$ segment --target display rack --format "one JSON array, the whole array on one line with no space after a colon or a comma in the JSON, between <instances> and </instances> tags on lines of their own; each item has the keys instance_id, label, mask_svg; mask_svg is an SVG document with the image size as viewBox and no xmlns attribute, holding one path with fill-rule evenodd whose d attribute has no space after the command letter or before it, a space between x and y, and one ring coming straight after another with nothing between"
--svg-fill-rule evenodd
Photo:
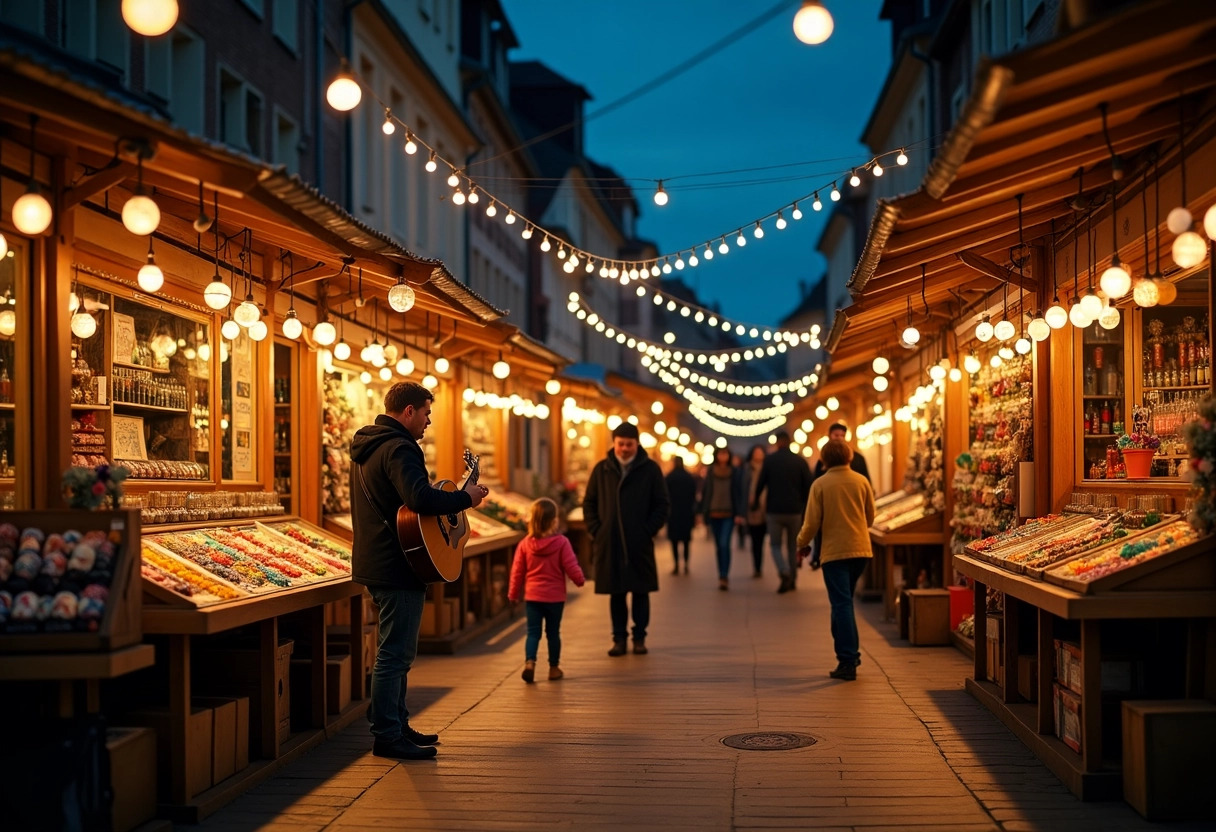
<instances>
[{"instance_id":1,"label":"display rack","mask_svg":"<svg viewBox=\"0 0 1216 832\"><path fill-rule=\"evenodd\" d=\"M1110 700L1124 695L1152 698L1210 698L1216 693L1204 671L1205 634L1216 614L1216 546L1211 538L1201 539L1180 520L1167 519L1054 563L1038 574L1019 574L1000 564L1001 553L1045 545L1069 535L1071 525L1096 520L1066 516L1044 518L993 541L982 541L969 553L954 557L956 569L973 580L976 610L984 610L989 587L1005 594L1004 612L999 616L976 615L974 674L966 683L968 691L992 711L1082 799L1114 798L1120 794L1121 770L1117 752L1103 741L1104 712L1117 717ZM1157 646L1180 660L1167 659L1152 672L1139 671L1146 650L1132 650L1133 660L1117 661L1123 640L1107 630L1134 619L1138 631L1155 622L1181 619L1179 644ZM1095 565L1094 569L1077 569L1083 562ZM989 643L995 650L978 649Z\"/></svg>"},{"instance_id":2,"label":"display rack","mask_svg":"<svg viewBox=\"0 0 1216 832\"><path fill-rule=\"evenodd\" d=\"M881 592L886 618L895 616L895 603L901 585L906 585L909 570L926 570L925 585L941 586L940 564L945 540L943 515L932 506L926 493L897 491L876 501L876 518L869 531L872 546L877 559L876 576L881 583L873 588ZM903 568L903 581L896 581L896 566Z\"/></svg>"}]
</instances>

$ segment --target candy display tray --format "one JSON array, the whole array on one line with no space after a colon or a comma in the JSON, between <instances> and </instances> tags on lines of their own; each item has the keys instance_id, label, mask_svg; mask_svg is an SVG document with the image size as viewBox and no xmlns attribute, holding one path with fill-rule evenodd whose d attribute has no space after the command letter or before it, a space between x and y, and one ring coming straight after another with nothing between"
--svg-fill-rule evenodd
<instances>
[{"instance_id":1,"label":"candy display tray","mask_svg":"<svg viewBox=\"0 0 1216 832\"><path fill-rule=\"evenodd\" d=\"M1084 581L1058 570L1068 562L1054 563L1042 576L1047 582L1084 595L1103 593L1117 589L1154 590L1207 590L1216 589L1216 548L1216 538L1210 535L1183 545L1135 565L1090 581ZM1159 523L1100 548L1088 551L1084 556L1093 557L1115 547L1165 529L1172 520L1164 520ZM1158 573L1168 572L1168 580L1157 581Z\"/></svg>"}]
</instances>

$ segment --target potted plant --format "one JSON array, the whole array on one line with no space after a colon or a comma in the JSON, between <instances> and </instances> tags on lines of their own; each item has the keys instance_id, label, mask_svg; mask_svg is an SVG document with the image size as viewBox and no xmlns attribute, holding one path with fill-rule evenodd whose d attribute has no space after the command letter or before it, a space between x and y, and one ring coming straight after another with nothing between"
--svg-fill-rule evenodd
<instances>
[{"instance_id":1,"label":"potted plant","mask_svg":"<svg viewBox=\"0 0 1216 832\"><path fill-rule=\"evenodd\" d=\"M1160 439L1152 434L1135 432L1131 434L1123 434L1117 440L1117 445L1123 455L1128 479L1148 478L1150 474L1152 459L1160 445Z\"/></svg>"}]
</instances>

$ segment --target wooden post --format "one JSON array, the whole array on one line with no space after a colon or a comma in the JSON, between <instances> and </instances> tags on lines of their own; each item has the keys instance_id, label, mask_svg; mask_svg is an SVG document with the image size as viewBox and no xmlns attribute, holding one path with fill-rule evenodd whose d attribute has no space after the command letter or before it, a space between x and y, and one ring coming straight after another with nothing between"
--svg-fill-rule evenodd
<instances>
[{"instance_id":1,"label":"wooden post","mask_svg":"<svg viewBox=\"0 0 1216 832\"><path fill-rule=\"evenodd\" d=\"M190 635L170 635L169 639L170 731L169 744L170 774L170 802L176 805L185 805L192 796L189 792L187 770L190 740L191 684L191 650Z\"/></svg>"},{"instance_id":2,"label":"wooden post","mask_svg":"<svg viewBox=\"0 0 1216 832\"><path fill-rule=\"evenodd\" d=\"M351 658L351 686L352 700L363 700L366 695L366 676L369 669L364 664L363 646L364 608L364 596L362 592L349 599L350 610L349 621L350 625L349 642L349 651Z\"/></svg>"},{"instance_id":3,"label":"wooden post","mask_svg":"<svg viewBox=\"0 0 1216 832\"><path fill-rule=\"evenodd\" d=\"M278 646L278 618L270 618L261 622L259 636L259 659L261 667L260 689L259 694L261 702L260 748L261 756L270 759L276 759L279 755L278 726L277 712L276 657Z\"/></svg>"},{"instance_id":4,"label":"wooden post","mask_svg":"<svg viewBox=\"0 0 1216 832\"><path fill-rule=\"evenodd\" d=\"M1051 414L1052 398L1051 377L1051 344L1053 339L1049 337L1044 341L1035 343L1032 355L1032 399L1033 427L1032 452L1034 462L1035 516L1040 517L1050 513L1052 497L1051 490L1051 480L1052 468L1045 463L1051 456L1053 429ZM1037 296L1039 310L1043 310L1054 293L1052 270L1048 268L1048 257L1043 246L1034 246L1031 250L1031 270L1039 285ZM1064 408L1069 400L1060 400L1059 405Z\"/></svg>"},{"instance_id":5,"label":"wooden post","mask_svg":"<svg viewBox=\"0 0 1216 832\"><path fill-rule=\"evenodd\" d=\"M296 422L293 468L294 477L293 490L296 494L297 513L304 519L317 525L322 525L320 478L314 474L322 469L322 412L324 397L324 372L316 358L316 353L301 349L297 365L299 372L299 396L293 407L293 416Z\"/></svg>"},{"instance_id":6,"label":"wooden post","mask_svg":"<svg viewBox=\"0 0 1216 832\"><path fill-rule=\"evenodd\" d=\"M1018 643L1020 608L1020 602L1006 593L1003 623L1003 634L1002 657L1003 668L1002 679L1002 701L1006 703L1018 702Z\"/></svg>"},{"instance_id":7,"label":"wooden post","mask_svg":"<svg viewBox=\"0 0 1216 832\"><path fill-rule=\"evenodd\" d=\"M987 679L987 657L986 653L987 645L986 585L977 580L973 582L974 588L974 679L980 683Z\"/></svg>"},{"instance_id":8,"label":"wooden post","mask_svg":"<svg viewBox=\"0 0 1216 832\"><path fill-rule=\"evenodd\" d=\"M319 605L309 609L306 613L309 635L312 642L311 663L311 701L310 726L317 728L325 728L327 713L327 653L325 615L325 605Z\"/></svg>"},{"instance_id":9,"label":"wooden post","mask_svg":"<svg viewBox=\"0 0 1216 832\"><path fill-rule=\"evenodd\" d=\"M1084 619L1081 623L1082 680L1081 748L1082 770L1086 772L1100 771L1103 764L1102 732L1101 673L1101 657L1100 620Z\"/></svg>"},{"instance_id":10,"label":"wooden post","mask_svg":"<svg viewBox=\"0 0 1216 832\"><path fill-rule=\"evenodd\" d=\"M1052 681L1054 673L1054 642L1053 635L1054 615L1040 608L1037 612L1038 621L1037 634L1038 643L1036 652L1037 670L1037 731L1042 734L1049 734L1053 732L1053 700Z\"/></svg>"}]
</instances>

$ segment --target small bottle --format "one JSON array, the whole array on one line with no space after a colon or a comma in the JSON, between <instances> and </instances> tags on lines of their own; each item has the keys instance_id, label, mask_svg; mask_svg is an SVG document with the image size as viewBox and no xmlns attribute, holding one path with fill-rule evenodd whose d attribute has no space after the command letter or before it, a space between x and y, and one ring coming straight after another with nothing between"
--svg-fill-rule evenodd
<instances>
[{"instance_id":1,"label":"small bottle","mask_svg":"<svg viewBox=\"0 0 1216 832\"><path fill-rule=\"evenodd\" d=\"M1107 435L1111 434L1112 413L1109 402L1104 402L1101 412L1100 421L1100 433Z\"/></svg>"},{"instance_id":2,"label":"small bottle","mask_svg":"<svg viewBox=\"0 0 1216 832\"><path fill-rule=\"evenodd\" d=\"M6 366L0 370L0 402L7 403L11 402L12 388L11 382Z\"/></svg>"},{"instance_id":3,"label":"small bottle","mask_svg":"<svg viewBox=\"0 0 1216 832\"><path fill-rule=\"evenodd\" d=\"M1087 408L1084 415L1083 428L1084 434L1088 435L1093 433L1091 409Z\"/></svg>"}]
</instances>

